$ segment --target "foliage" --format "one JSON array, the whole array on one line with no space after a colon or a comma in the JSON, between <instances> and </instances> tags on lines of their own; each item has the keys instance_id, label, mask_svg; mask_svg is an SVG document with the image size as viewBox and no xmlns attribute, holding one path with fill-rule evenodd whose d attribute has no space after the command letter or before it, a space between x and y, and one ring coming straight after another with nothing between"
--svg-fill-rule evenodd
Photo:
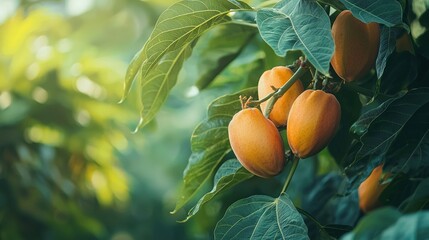
<instances>
[{"instance_id":1,"label":"foliage","mask_svg":"<svg viewBox=\"0 0 429 240\"><path fill-rule=\"evenodd\" d=\"M226 194L233 185L247 186L241 182L249 177L236 164L233 171L225 172L225 164L232 164L230 148L227 132L227 126L233 115L241 109L239 96L257 96L254 87L262 71L277 65L292 64L296 71L294 81L298 78L308 87L334 92L341 105L342 113L339 129L328 149L309 159L317 161L319 170L327 163L335 165L338 172L345 173L345 177L329 178L333 181L316 181L321 177L316 171L308 173L307 177L314 180L312 190L302 187L289 195L284 193L296 169L296 160L276 180L286 182L278 198L262 195L254 195L237 201L230 206L214 230L216 239L276 239L339 238L352 239L367 236L385 238L400 236L422 239L427 228L425 223L427 194L421 193L429 172L428 131L429 67L427 32L428 3L424 1L401 1L381 0L369 2L361 0L321 1L312 0L248 1L223 0L217 1L187 0L171 5L160 17L149 39L130 64L125 81L125 97L129 91L135 76L140 83L137 89L141 93L142 111L140 128L153 119L175 84L179 73L190 71L192 81L200 90L223 86L233 86L229 93L216 99L209 105L207 118L196 127L191 139L192 154L189 158L174 213L190 205L197 195L201 195L209 180L215 175L213 190L205 194L191 209L186 219L193 217L220 193ZM343 82L330 67L334 46L330 26L340 10L349 9L357 19L365 23L376 22L381 27L380 44L377 60L373 70L361 79L348 83ZM357 209L356 190L374 168L384 163L384 171L389 172L391 184L381 194L382 203L391 207L365 215ZM396 52L396 40L404 33L410 34L413 49L403 52ZM307 208L319 200L310 195L326 196L320 209L296 208L301 204ZM412 221L414 232L397 230ZM250 68L259 74L249 79L244 73ZM407 193L398 194L406 185ZM237 72L237 65L246 71ZM232 33L242 31L241 37ZM311 74L302 74L309 69Z\"/></svg>"},{"instance_id":2,"label":"foliage","mask_svg":"<svg viewBox=\"0 0 429 240\"><path fill-rule=\"evenodd\" d=\"M147 166L134 163L143 158L149 165L159 149L148 144L149 140L142 141L139 134L132 135L130 130L136 123L135 100L122 105L117 104L122 94L122 79L126 69L126 64L139 44L147 38L159 13L156 7L137 1L110 1L79 14L74 13L64 1L48 1L16 1L16 9L10 11L8 18L0 20L0 136L0 239L114 239L120 237L139 239L148 239L157 236L168 239L173 237L187 238L183 227L172 225L173 219L168 219L168 214L160 215L150 210L170 208L172 203L164 204L166 188L173 188L178 180L166 178L159 182L159 170L155 168L148 172L141 172ZM158 165L168 171L168 163L157 161ZM141 183L146 178L159 183ZM152 155L142 154L151 148ZM176 138L174 144L187 138ZM172 136L160 136L162 141ZM1 13L4 5L0 0ZM136 100L133 93L129 99ZM172 169L178 166L170 164ZM164 146L171 146L167 141ZM169 231L161 232L166 227Z\"/></svg>"}]
</instances>

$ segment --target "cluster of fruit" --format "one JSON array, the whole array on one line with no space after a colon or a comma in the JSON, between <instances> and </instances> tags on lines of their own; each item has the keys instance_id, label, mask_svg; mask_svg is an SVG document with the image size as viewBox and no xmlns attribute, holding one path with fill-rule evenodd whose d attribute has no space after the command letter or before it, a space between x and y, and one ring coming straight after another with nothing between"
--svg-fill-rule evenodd
<instances>
[{"instance_id":1,"label":"cluster of fruit","mask_svg":"<svg viewBox=\"0 0 429 240\"><path fill-rule=\"evenodd\" d=\"M264 178L275 176L283 170L285 163L285 155L284 144L278 128L286 125L286 133L288 144L295 157L300 158L306 158L318 153L328 144L333 137L340 123L341 109L339 102L333 94L321 90L305 89L299 79L274 103L267 118L262 113L267 111L267 101L260 103L261 110L243 103L243 109L235 114L228 127L229 138L232 149L240 163L251 173ZM332 33L335 44L335 49L331 64L337 75L347 82L353 81L362 77L374 66L379 46L379 25L375 23L365 24L354 17L350 11L343 11L337 17L332 26ZM258 99L263 99L287 83L294 73L290 68L279 66L264 72L258 82ZM366 199L365 195L372 194L382 188L378 187L381 170L380 166L359 189L359 194L362 199ZM361 207L364 211L372 208L377 203L361 200Z\"/></svg>"}]
</instances>

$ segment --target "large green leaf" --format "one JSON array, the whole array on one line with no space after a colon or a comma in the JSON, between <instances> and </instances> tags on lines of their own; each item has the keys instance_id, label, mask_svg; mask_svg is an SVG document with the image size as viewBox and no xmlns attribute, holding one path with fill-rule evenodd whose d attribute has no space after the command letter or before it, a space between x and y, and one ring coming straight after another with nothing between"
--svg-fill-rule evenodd
<instances>
[{"instance_id":1,"label":"large green leaf","mask_svg":"<svg viewBox=\"0 0 429 240\"><path fill-rule=\"evenodd\" d=\"M334 50L334 45L332 37L329 17L321 6L313 0L293 0L289 1L283 0L277 4L272 8L262 9L257 12L257 22L262 38L273 48L277 55L281 56L285 56L288 50L302 50L310 62L316 69L325 74L328 74L330 61Z\"/></svg>"},{"instance_id":2,"label":"large green leaf","mask_svg":"<svg viewBox=\"0 0 429 240\"><path fill-rule=\"evenodd\" d=\"M195 84L196 87L201 90L205 88L238 56L253 37L257 33L257 29L253 27L244 26L236 24L226 24L222 25L216 26L201 37L195 47L193 48L193 52L189 59L185 62L183 70L183 78Z\"/></svg>"},{"instance_id":3,"label":"large green leaf","mask_svg":"<svg viewBox=\"0 0 429 240\"><path fill-rule=\"evenodd\" d=\"M396 149L391 147L396 139L401 139L399 136L401 132L413 117L423 106L429 102L429 88L422 88L410 91L402 97L395 98L388 101L362 115L360 119L353 125L351 129L360 135L360 142L349 155L347 160L349 165L346 169L346 174L350 176L352 183L352 188L356 187L369 175L373 168L384 162L386 156ZM406 156L414 150L419 151L420 146L411 144L411 150L407 151ZM418 131L423 133L427 130L413 127ZM427 151L423 152L428 159ZM422 125L427 123L423 120ZM408 127L413 128L412 124Z\"/></svg>"},{"instance_id":4,"label":"large green leaf","mask_svg":"<svg viewBox=\"0 0 429 240\"><path fill-rule=\"evenodd\" d=\"M408 123L404 126L402 131L389 148L386 154L388 159L384 166L384 170L386 171L398 173L398 172L409 173L413 176L417 175L426 168L429 167L429 102L419 109L413 116Z\"/></svg>"},{"instance_id":5,"label":"large green leaf","mask_svg":"<svg viewBox=\"0 0 429 240\"><path fill-rule=\"evenodd\" d=\"M177 76L185 59L190 55L191 49L189 46L166 54L163 59L146 77L144 81L142 80L140 98L142 105L140 122L137 129L147 124L152 120L167 98L169 92L176 83Z\"/></svg>"},{"instance_id":6,"label":"large green leaf","mask_svg":"<svg viewBox=\"0 0 429 240\"><path fill-rule=\"evenodd\" d=\"M366 23L371 22L375 22L380 23L389 27L397 26L402 24L402 8L399 2L395 0L375 0L371 1L365 0L340 0L353 14L357 18Z\"/></svg>"},{"instance_id":7,"label":"large green leaf","mask_svg":"<svg viewBox=\"0 0 429 240\"><path fill-rule=\"evenodd\" d=\"M135 77L139 73L139 78L141 82L140 90L143 92L150 91L154 99L146 98L142 98L143 113L149 111L155 113L166 98L169 91L175 83L177 76L176 72L170 74L168 78L163 78L160 80L154 81L156 69L167 59L178 59L182 56L174 56L174 54L180 55L187 48L207 30L216 25L227 22L231 20L227 14L233 9L248 8L248 6L237 1L220 0L216 1L190 0L176 3L163 12L159 18L150 37L141 50L136 55L133 59L128 68L125 79L123 100L127 96ZM141 126L150 121L153 116L142 115ZM181 65L183 61L173 61L169 64L174 64ZM168 86L157 91L157 86ZM180 68L173 65L171 68Z\"/></svg>"},{"instance_id":8,"label":"large green leaf","mask_svg":"<svg viewBox=\"0 0 429 240\"><path fill-rule=\"evenodd\" d=\"M249 172L235 159L230 159L221 165L216 174L214 178L214 184L213 188L210 192L205 194L198 202L188 213L187 218L183 221L186 221L196 214L202 206L207 203L217 195L229 189L233 186L252 177L254 175Z\"/></svg>"},{"instance_id":9,"label":"large green leaf","mask_svg":"<svg viewBox=\"0 0 429 240\"><path fill-rule=\"evenodd\" d=\"M221 162L227 153L231 151L228 136L227 127L234 114L241 109L241 104L239 100L239 96L256 96L256 88L249 88L234 94L222 96L211 103L208 110L208 118L198 125L194 131L191 138L192 153L188 161L188 164L184 172L183 181L177 202L173 213L184 206L204 185Z\"/></svg>"},{"instance_id":10,"label":"large green leaf","mask_svg":"<svg viewBox=\"0 0 429 240\"><path fill-rule=\"evenodd\" d=\"M262 240L267 239L271 240L284 239L309 239L306 226L303 219L291 201L286 194L282 194L279 198L274 198L262 195L257 195L237 201L228 208L223 218L218 223L215 229L215 239L247 239Z\"/></svg>"},{"instance_id":11,"label":"large green leaf","mask_svg":"<svg viewBox=\"0 0 429 240\"><path fill-rule=\"evenodd\" d=\"M423 211L412 214L403 216L393 225L383 231L380 238L381 240L396 239L427 239L429 236L429 211Z\"/></svg>"}]
</instances>

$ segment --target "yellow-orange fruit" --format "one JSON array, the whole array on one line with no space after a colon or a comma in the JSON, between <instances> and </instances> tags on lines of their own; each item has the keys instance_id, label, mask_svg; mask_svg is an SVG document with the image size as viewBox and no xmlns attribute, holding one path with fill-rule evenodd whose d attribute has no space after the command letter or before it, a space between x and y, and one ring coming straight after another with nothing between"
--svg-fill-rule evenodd
<instances>
[{"instance_id":1,"label":"yellow-orange fruit","mask_svg":"<svg viewBox=\"0 0 429 240\"><path fill-rule=\"evenodd\" d=\"M380 30L378 23L370 23L366 24L355 18L349 10L345 10L340 13L335 20L332 27L332 34L335 46L334 53L331 62L332 66L337 74L344 80L348 82L361 78L374 66L379 47Z\"/></svg>"},{"instance_id":2,"label":"yellow-orange fruit","mask_svg":"<svg viewBox=\"0 0 429 240\"><path fill-rule=\"evenodd\" d=\"M278 174L283 169L285 161L283 143L280 135L274 124L268 119L264 117L260 110L253 108L248 108L240 111L234 115L228 126L228 130L229 138L232 149L240 163L250 172L258 176L265 178L271 177Z\"/></svg>"},{"instance_id":3,"label":"yellow-orange fruit","mask_svg":"<svg viewBox=\"0 0 429 240\"><path fill-rule=\"evenodd\" d=\"M383 165L380 165L374 169L366 180L361 183L358 189L359 202L359 206L361 210L365 213L374 209L378 207L379 203L378 199L383 191L388 185L388 183L383 183L382 175L383 171Z\"/></svg>"},{"instance_id":4,"label":"yellow-orange fruit","mask_svg":"<svg viewBox=\"0 0 429 240\"><path fill-rule=\"evenodd\" d=\"M277 126L283 126L287 124L287 120L290 109L294 100L305 90L300 80L297 80L286 92L283 96L278 99L274 105L272 111L270 112L269 119ZM264 72L261 76L258 83L258 96L260 100L273 92L272 86L276 88L280 88L291 78L294 73L291 69L283 66L278 66ZM260 104L262 112L265 112L267 105L267 101Z\"/></svg>"},{"instance_id":5,"label":"yellow-orange fruit","mask_svg":"<svg viewBox=\"0 0 429 240\"><path fill-rule=\"evenodd\" d=\"M330 141L334 135L340 121L341 115L341 107L335 96L320 90L305 90L294 102L289 113L287 129L287 136L289 145L293 153L300 158L305 158L317 153L325 147Z\"/></svg>"}]
</instances>

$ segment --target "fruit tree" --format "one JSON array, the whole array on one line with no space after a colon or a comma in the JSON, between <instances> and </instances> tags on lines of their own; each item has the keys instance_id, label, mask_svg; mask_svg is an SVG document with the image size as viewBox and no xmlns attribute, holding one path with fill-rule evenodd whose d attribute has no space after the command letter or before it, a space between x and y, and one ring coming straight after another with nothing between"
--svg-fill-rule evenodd
<instances>
[{"instance_id":1,"label":"fruit tree","mask_svg":"<svg viewBox=\"0 0 429 240\"><path fill-rule=\"evenodd\" d=\"M172 5L160 15L151 35L129 65L126 75L123 101L129 92L134 81L138 82L141 104L141 119L136 131L154 119L181 74L194 85L193 90L198 92L217 87L227 89L229 94L216 98L208 107L207 116L195 129L191 137L191 154L186 167L173 214L185 222L216 201L222 214L214 230L214 239L424 239L429 233L429 126L429 2L424 0L276 0L272 1L252 0L183 0ZM246 189L245 194L230 194L239 188Z\"/></svg>"}]
</instances>

